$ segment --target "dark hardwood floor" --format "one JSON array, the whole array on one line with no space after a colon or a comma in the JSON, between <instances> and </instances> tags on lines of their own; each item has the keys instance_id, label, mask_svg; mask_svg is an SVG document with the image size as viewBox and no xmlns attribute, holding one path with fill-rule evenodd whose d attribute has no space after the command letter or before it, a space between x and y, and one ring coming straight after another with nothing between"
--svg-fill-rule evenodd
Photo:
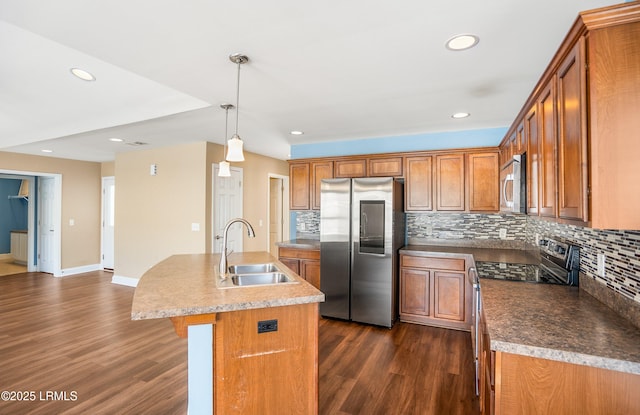
<instances>
[{"instance_id":1,"label":"dark hardwood floor","mask_svg":"<svg viewBox=\"0 0 640 415\"><path fill-rule=\"evenodd\" d=\"M0 278L0 391L14 391L12 399L20 395L30 400L16 401L0 400L0 414L187 414L187 341L176 336L169 320L130 321L130 310L134 289L110 283L112 273L93 272L85 274L61 278L39 273L24 273ZM320 414L478 414L478 403L473 392L473 371L469 333L398 323L390 329L322 319L319 328Z\"/></svg>"}]
</instances>

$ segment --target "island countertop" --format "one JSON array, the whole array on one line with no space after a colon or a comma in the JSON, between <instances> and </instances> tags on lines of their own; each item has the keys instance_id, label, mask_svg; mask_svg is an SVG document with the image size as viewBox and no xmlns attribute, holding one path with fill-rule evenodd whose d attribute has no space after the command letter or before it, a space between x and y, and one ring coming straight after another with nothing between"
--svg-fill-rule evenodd
<instances>
[{"instance_id":1,"label":"island countertop","mask_svg":"<svg viewBox=\"0 0 640 415\"><path fill-rule=\"evenodd\" d=\"M213 313L311 303L324 302L324 294L290 270L267 252L243 252L228 255L228 264L275 263L283 273L296 280L295 283L255 286L233 287L228 283L220 284L218 276L219 254L192 254L174 255L162 261L151 268L141 277L134 294L131 316L132 320L152 319Z\"/></svg>"}]
</instances>

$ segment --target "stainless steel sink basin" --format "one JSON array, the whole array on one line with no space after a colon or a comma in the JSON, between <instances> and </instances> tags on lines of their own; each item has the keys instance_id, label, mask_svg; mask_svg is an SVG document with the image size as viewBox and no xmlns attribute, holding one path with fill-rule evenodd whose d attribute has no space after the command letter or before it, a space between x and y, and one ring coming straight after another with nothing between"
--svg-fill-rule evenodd
<instances>
[{"instance_id":1,"label":"stainless steel sink basin","mask_svg":"<svg viewBox=\"0 0 640 415\"><path fill-rule=\"evenodd\" d=\"M259 263L257 264L241 264L229 266L228 270L230 274L246 274L265 273L269 273L280 272L276 265L272 263Z\"/></svg>"},{"instance_id":2,"label":"stainless steel sink basin","mask_svg":"<svg viewBox=\"0 0 640 415\"><path fill-rule=\"evenodd\" d=\"M292 283L296 281L294 279L281 272L264 272L262 273L236 274L231 276L231 278L233 285L240 286L265 285Z\"/></svg>"}]
</instances>

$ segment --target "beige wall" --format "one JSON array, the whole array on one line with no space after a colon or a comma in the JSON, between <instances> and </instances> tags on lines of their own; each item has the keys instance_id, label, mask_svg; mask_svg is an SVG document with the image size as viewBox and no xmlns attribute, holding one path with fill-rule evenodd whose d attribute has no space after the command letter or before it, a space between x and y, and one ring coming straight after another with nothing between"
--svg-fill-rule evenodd
<instances>
[{"instance_id":1,"label":"beige wall","mask_svg":"<svg viewBox=\"0 0 640 415\"><path fill-rule=\"evenodd\" d=\"M212 228L212 165L223 159L223 146L206 142L198 142L168 148L131 152L118 155L115 163L116 191L115 274L122 277L139 278L153 265L173 254L211 252ZM268 236L267 231L268 173L288 175L288 162L245 152L245 162L231 164L243 168L244 181L243 185L244 211L243 216L253 224L256 232L256 238L249 239L244 235L244 251L267 251ZM150 164L157 164L158 174L154 177L149 175ZM191 231L191 223L200 223L200 232ZM262 219L263 227L258 226Z\"/></svg>"},{"instance_id":2,"label":"beige wall","mask_svg":"<svg viewBox=\"0 0 640 415\"><path fill-rule=\"evenodd\" d=\"M40 156L36 156L5 152L0 152L0 170L11 170L29 173L60 174L62 178L62 201L61 258L61 269L100 264L101 179L101 167L100 163L87 162ZM69 225L70 219L74 220L74 226Z\"/></svg>"},{"instance_id":3,"label":"beige wall","mask_svg":"<svg viewBox=\"0 0 640 415\"><path fill-rule=\"evenodd\" d=\"M205 251L205 231L206 219L205 215L206 179L206 142L199 142L164 148L130 152L117 155L115 163L115 179L116 185L115 208L115 275L125 277L138 278L151 267L172 254L191 253L201 253ZM150 164L157 164L157 176L150 176ZM195 232L191 230L192 223L200 223L200 231Z\"/></svg>"},{"instance_id":4,"label":"beige wall","mask_svg":"<svg viewBox=\"0 0 640 415\"><path fill-rule=\"evenodd\" d=\"M114 176L115 174L115 162L103 162L101 165L101 176L103 177L107 177Z\"/></svg>"}]
</instances>

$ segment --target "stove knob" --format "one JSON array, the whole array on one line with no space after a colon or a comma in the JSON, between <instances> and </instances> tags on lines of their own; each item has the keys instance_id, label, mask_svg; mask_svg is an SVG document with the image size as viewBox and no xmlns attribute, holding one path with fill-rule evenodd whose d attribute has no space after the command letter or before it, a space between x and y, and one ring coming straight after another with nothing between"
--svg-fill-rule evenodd
<instances>
[{"instance_id":1,"label":"stove knob","mask_svg":"<svg viewBox=\"0 0 640 415\"><path fill-rule=\"evenodd\" d=\"M556 249L559 254L564 255L566 251L564 247L560 246L558 246L557 249Z\"/></svg>"}]
</instances>

